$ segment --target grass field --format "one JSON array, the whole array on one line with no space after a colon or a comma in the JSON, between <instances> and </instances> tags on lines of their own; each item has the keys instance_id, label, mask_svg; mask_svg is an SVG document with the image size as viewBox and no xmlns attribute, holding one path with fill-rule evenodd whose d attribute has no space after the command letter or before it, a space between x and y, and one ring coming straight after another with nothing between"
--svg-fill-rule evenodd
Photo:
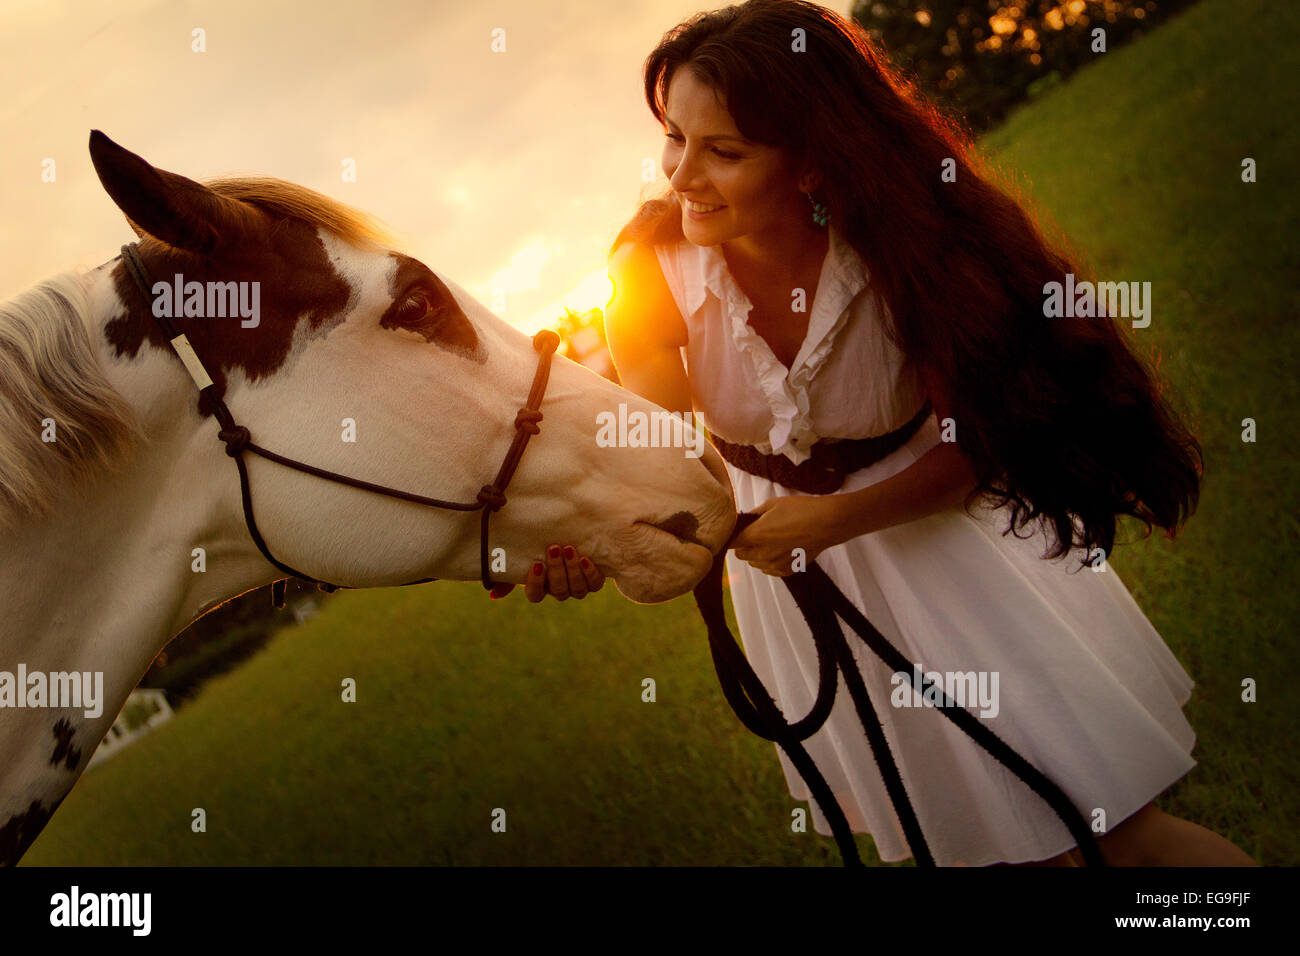
<instances>
[{"instance_id":1,"label":"grass field","mask_svg":"<svg viewBox=\"0 0 1300 956\"><path fill-rule=\"evenodd\" d=\"M476 584L339 593L320 617L289 629L240 669L215 680L175 720L83 778L24 860L24 864L713 864L818 865L839 863L832 840L790 830L793 807L772 746L747 735L716 688L705 637L689 596L655 608L630 605L611 586L581 602L528 604L520 592L493 603ZM1163 374L1203 440L1208 468L1200 510L1176 543L1155 536L1120 549L1110 561L1198 685L1186 711L1197 733L1196 768L1164 796L1161 807L1221 831L1265 864L1300 863L1295 806L1297 560L1297 327L1296 66L1300 17L1293 5L1253 0L1205 0L1146 39L1114 52L1020 111L981 144L998 163L1015 170L1103 279L1152 282L1155 308L1138 344L1160 349ZM1259 183L1242 184L1239 164L1247 155L1258 161ZM507 810L508 832L491 832L493 808ZM657 703L641 702L641 681L657 680ZM191 810L206 810L207 832L191 833ZM356 680L357 703L340 702L340 683ZM1245 417L1257 421L1258 442L1240 441ZM1240 701L1246 678L1258 683L1258 703ZM865 861L876 862L869 837L859 837Z\"/></svg>"}]
</instances>

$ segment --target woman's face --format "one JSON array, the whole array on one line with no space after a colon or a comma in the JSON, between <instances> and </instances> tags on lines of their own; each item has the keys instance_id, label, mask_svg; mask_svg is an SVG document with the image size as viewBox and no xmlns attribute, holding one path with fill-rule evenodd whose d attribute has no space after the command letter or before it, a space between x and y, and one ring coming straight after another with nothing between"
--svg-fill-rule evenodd
<instances>
[{"instance_id":1,"label":"woman's face","mask_svg":"<svg viewBox=\"0 0 1300 956\"><path fill-rule=\"evenodd\" d=\"M683 235L694 244L707 246L733 240L789 230L796 216L809 217L808 201L801 193L799 180L784 149L750 142L741 135L729 113L719 102L714 89L698 80L687 67L679 67L670 79L665 106L665 143L662 161L664 172L682 203Z\"/></svg>"}]
</instances>

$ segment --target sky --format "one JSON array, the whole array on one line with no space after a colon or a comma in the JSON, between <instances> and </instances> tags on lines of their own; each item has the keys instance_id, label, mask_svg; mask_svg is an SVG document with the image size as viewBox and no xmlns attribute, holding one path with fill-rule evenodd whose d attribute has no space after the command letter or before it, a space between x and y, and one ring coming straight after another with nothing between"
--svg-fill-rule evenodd
<instances>
[{"instance_id":1,"label":"sky","mask_svg":"<svg viewBox=\"0 0 1300 956\"><path fill-rule=\"evenodd\" d=\"M0 0L0 121L5 147L0 153L0 301L62 270L103 263L135 236L96 178L87 149L93 128L157 166L199 180L220 175L269 175L303 184L376 216L401 237L403 250L452 280L528 334L554 322L566 305L582 311L607 302L606 250L639 201L666 187L659 162L663 135L643 101L641 70L645 58L666 31L696 11L727 5L723 0L381 0L363 4L330 0ZM846 14L852 0L823 4ZM353 163L355 182L343 179L346 161Z\"/></svg>"}]
</instances>

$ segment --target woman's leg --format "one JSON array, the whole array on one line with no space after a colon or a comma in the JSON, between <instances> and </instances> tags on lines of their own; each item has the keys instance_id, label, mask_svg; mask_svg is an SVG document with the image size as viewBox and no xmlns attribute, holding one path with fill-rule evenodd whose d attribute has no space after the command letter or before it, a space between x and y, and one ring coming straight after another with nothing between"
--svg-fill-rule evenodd
<instances>
[{"instance_id":1,"label":"woman's leg","mask_svg":"<svg viewBox=\"0 0 1300 956\"><path fill-rule=\"evenodd\" d=\"M1098 838L1103 857L1108 864L1118 866L1254 866L1258 863L1229 840L1200 825L1165 813L1150 803L1122 822L1112 831Z\"/></svg>"},{"instance_id":2,"label":"woman's leg","mask_svg":"<svg viewBox=\"0 0 1300 956\"><path fill-rule=\"evenodd\" d=\"M1110 832L1096 839L1104 860L1110 866L1256 866L1257 862L1224 837L1202 826L1160 811L1153 803L1145 806ZM1084 866L1082 857L1077 848L1045 860L1014 864L1001 863L994 866Z\"/></svg>"}]
</instances>

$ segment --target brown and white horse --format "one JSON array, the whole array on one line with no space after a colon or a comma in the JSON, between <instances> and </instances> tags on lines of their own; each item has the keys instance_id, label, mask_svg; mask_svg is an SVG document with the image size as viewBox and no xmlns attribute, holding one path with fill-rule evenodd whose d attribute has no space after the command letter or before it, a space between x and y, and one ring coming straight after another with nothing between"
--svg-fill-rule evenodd
<instances>
[{"instance_id":1,"label":"brown and white horse","mask_svg":"<svg viewBox=\"0 0 1300 956\"><path fill-rule=\"evenodd\" d=\"M118 256L96 268L59 275L0 306L0 774L0 862L16 862L69 791L140 677L172 636L225 600L284 576L256 549L244 522L237 469L216 434L219 427ZM418 260L386 248L383 231L370 218L302 186L266 178L196 182L154 167L95 131L89 147L102 183L140 237L140 254L155 279L260 283L258 319L174 317L203 359L227 405L257 443L282 455L361 480L441 499L471 502L505 456L538 360L531 341ZM707 443L703 459L670 447L607 448L596 442L598 416L625 403L629 413L663 410L556 355L542 407L544 419L509 486L509 503L492 517L491 544L508 556L496 580L523 583L528 567L551 541L564 540L589 556L633 602L656 603L689 591L704 575L734 526L735 512L722 464ZM316 578L352 587L383 587L425 578L478 579L480 514L440 510L335 483L245 454L258 526L275 558ZM20 668L27 674L103 673L98 713L83 707L51 707L15 684ZM693 526L695 544L651 525Z\"/></svg>"}]
</instances>

